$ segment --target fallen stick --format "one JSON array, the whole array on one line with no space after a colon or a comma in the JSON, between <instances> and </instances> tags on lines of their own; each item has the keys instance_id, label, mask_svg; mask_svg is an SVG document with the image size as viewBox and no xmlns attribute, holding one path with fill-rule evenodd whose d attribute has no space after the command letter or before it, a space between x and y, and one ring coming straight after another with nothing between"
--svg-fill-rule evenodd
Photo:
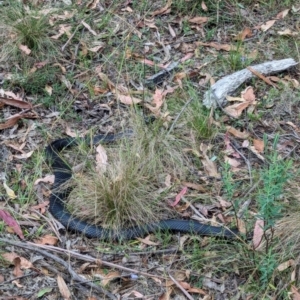
<instances>
[{"instance_id":1,"label":"fallen stick","mask_svg":"<svg viewBox=\"0 0 300 300\"><path fill-rule=\"evenodd\" d=\"M76 273L72 268L68 260L69 259L64 260L50 253L49 252L47 248L42 249L41 245L35 245L32 243L15 241L13 240L9 240L5 238L0 238L0 242L6 245L8 244L12 245L40 253L40 254L49 258L58 263L62 266L68 271L70 275L72 280L80 284L84 284L88 286L89 286L90 289L95 290L101 293L102 293L110 299L117 300L117 297L113 294L105 290L105 289L98 285L85 279Z\"/></svg>"},{"instance_id":2,"label":"fallen stick","mask_svg":"<svg viewBox=\"0 0 300 300\"><path fill-rule=\"evenodd\" d=\"M219 105L224 106L226 103L226 96L233 92L243 83L247 80L255 76L253 73L246 68L246 69L241 70L234 73L226 76L219 80L206 92L204 96L203 103L207 108L216 107ZM293 58L287 58L289 59L276 60L252 66L250 67L261 74L266 74L277 73L287 69L298 64Z\"/></svg>"}]
</instances>

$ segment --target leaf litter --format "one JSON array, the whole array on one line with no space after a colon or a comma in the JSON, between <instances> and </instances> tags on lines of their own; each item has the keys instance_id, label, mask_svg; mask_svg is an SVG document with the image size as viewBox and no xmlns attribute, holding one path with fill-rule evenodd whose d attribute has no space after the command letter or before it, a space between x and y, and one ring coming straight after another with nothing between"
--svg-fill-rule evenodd
<instances>
[{"instance_id":1,"label":"leaf litter","mask_svg":"<svg viewBox=\"0 0 300 300\"><path fill-rule=\"evenodd\" d=\"M1 92L1 152L11 152L0 166L9 170L19 170L18 163L22 166L19 176L27 181L26 190L31 182L42 191L38 200L30 190L27 195L33 205L18 211L17 221L5 210L1 210L10 235L16 234L21 238L30 230L37 231L37 226L21 225L17 223L30 207L42 214L36 219L42 227L43 236L35 244L54 245L60 240L59 249L71 247L77 251L90 252L95 246L112 252L118 245L106 245L68 234L65 242L57 238L64 235L55 230L56 223L46 213L48 195L47 190L53 183L53 177L47 168L35 171L26 165L51 141L62 137L62 133L76 137L78 132L87 132L92 126L96 126L96 131L103 133L121 131L130 115L127 109L139 105L145 110L164 120L164 126L170 127L178 111L171 110L173 98L177 100L184 94L185 80L189 80L195 85L208 90L209 83L221 77L215 74L232 74L229 66L221 68L213 64L215 57L240 51L235 41L247 42L251 51L258 46L251 39L257 38L257 31L272 35L299 37L299 29L287 20L298 10L296 6L274 13L273 18L260 18L253 14L254 22L244 29L236 28L234 34L224 25L218 28L218 33L210 40L203 41L212 16L202 16L202 12L209 12L211 8L206 1L202 1L200 14L176 14L174 1L161 2L150 8L147 18L141 18L130 0L115 9L116 16L110 24L115 36L115 49L106 50L109 46L106 29L99 30L95 23L82 19L74 25L71 21L77 10L67 6L64 11L51 16L50 24L54 29L49 36L59 42L65 41L61 46L66 56L53 61L40 60L35 62L30 70L34 74L42 66L55 66L59 68L57 79L67 92L61 97L57 97L54 83L50 81L42 85L48 96L37 93L24 93L21 88L22 97L10 85ZM179 201L185 192L185 197L198 201L198 193L194 193L186 188L200 192L202 198L197 209L211 219L226 222L226 216L222 213L231 206L231 199L217 198L222 189L219 181L222 176L220 165L227 162L235 173L242 178L248 174L244 159L237 150L249 156L253 170L264 160L264 151L269 147L263 143L262 133L266 131L271 135L279 126L288 135L293 135L298 143L299 122L297 118L297 106L293 103L295 111L283 119L281 114L270 116L274 109L268 104L263 106L269 95L262 90L275 87L281 89L280 84L285 85L287 90L299 91L299 77L296 72L283 76L266 76L256 72L256 86L242 86L244 90L227 96L228 103L223 110L239 121L233 122L226 116L214 115L214 124L225 124L225 137L195 143L189 152L201 160L201 167L191 166L199 177L179 178L173 175L160 174L170 189L177 187L171 194L173 201ZM238 292L230 289L230 279L217 283L208 271L211 267L210 263L203 264L201 272L193 275L198 279L204 279L201 288L194 287L189 276L180 277L183 268L189 270L182 262L182 254L177 252L163 256L155 255L149 260L150 254L142 255L131 265L134 269L153 270L159 276L166 273L165 262L171 262L168 271L171 275L187 293L218 296ZM133 46L132 54L126 58L134 67L137 62L139 70L145 67L144 80L157 72L157 67L166 68L168 57L180 62L180 72L163 80L154 90L149 89L143 95L137 87L138 75L128 68L127 72L112 67L113 62L105 64L119 55L122 51L118 37L129 38L135 36L141 40L146 29L150 31L144 46L140 41ZM122 272L109 270L101 265L93 265L82 271L82 276L89 280L98 273L102 285L125 297L129 296L151 298L139 283L141 276L134 281ZM156 295L160 299L171 299L183 292L171 279L168 284L149 279L150 294ZM18 196L22 196L12 172L8 172L8 183L4 186L5 194L1 197L13 202L16 206L9 204L9 209L14 212L17 206ZM43 270L38 259L31 265L12 252L4 257L15 266L8 276L22 276L22 269L25 265ZM134 242L143 250L156 251L163 250L159 238L151 235ZM60 295L69 300L74 288L60 276L55 274ZM77 1L90 13L108 11L99 1L89 1L88 5ZM107 163L105 147L96 148L98 155L95 163L101 171ZM85 68L84 64L90 59L93 52L104 57L100 71L94 67L100 62L93 61L92 68ZM257 221L253 226L253 248L260 244L262 224ZM292 141L283 136L279 148L282 155L291 155ZM19 44L21 56L32 58L32 48L27 45ZM266 55L267 60L273 57L272 42L267 36L264 47L271 52ZM27 119L33 119L44 131L30 130ZM127 255L113 253L113 259L121 266L128 266L121 258ZM179 132L188 125L180 118L173 131ZM293 267L293 263L287 259L278 269L283 270ZM81 84L76 85L68 75L71 68ZM51 97L53 104L40 106L42 97ZM206 199L207 194L221 202L214 207L210 206L212 199ZM183 131L191 144L194 138L192 132ZM190 205L182 206L182 215L189 214ZM187 41L184 30L189 30L193 40ZM292 286L291 291L296 299L299 293L296 287ZM182 244L183 248L191 243L191 239L187 237ZM16 291L22 291L21 281L16 283ZM77 39L75 29L77 25L82 37ZM48 274L44 282L45 287L53 275ZM239 220L237 225L241 232L244 220ZM161 33L157 31L162 28L160 22L166 25ZM97 40L91 42L102 34L101 43ZM250 207L250 213L255 214L255 207ZM199 73L200 68L207 68L204 73ZM261 117L261 105L266 111ZM284 29L278 24L286 24L288 28ZM177 195L180 186L186 187ZM1 269L1 273L8 279L6 272ZM28 252L18 249L26 257ZM254 119L248 119L247 115L253 114ZM61 20L64 24L57 24L55 20ZM99 76L94 82L88 79ZM135 251L133 246L125 251ZM3 150L6 143L10 150ZM78 62L79 55L84 62ZM100 252L97 256L106 257ZM76 260L70 262L77 266ZM12 67L4 72L11 72ZM177 245L173 239L170 243ZM73 47L80 50L74 52ZM211 57L208 62L202 62ZM128 289L128 282L132 284Z\"/></svg>"}]
</instances>

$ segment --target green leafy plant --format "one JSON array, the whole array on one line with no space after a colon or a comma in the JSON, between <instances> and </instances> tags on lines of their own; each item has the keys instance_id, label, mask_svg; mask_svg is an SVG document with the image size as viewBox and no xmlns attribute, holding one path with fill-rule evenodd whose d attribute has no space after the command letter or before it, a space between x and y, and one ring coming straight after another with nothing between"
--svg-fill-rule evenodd
<instances>
[{"instance_id":1,"label":"green leafy plant","mask_svg":"<svg viewBox=\"0 0 300 300\"><path fill-rule=\"evenodd\" d=\"M257 196L258 212L258 217L264 221L264 227L263 229L265 233L269 230L273 233L269 236L265 235L266 237L266 253L269 253L269 248L272 241L275 223L279 220L282 215L282 209L283 207L282 202L278 201L280 195L282 194L284 186L291 175L289 172L292 165L292 161L290 160L285 161L279 158L277 153L276 148L278 141L278 135L274 138L273 147L273 153L266 156L269 161L267 166L261 171L262 187L259 191ZM267 138L265 134L264 139L264 144L267 145Z\"/></svg>"}]
</instances>

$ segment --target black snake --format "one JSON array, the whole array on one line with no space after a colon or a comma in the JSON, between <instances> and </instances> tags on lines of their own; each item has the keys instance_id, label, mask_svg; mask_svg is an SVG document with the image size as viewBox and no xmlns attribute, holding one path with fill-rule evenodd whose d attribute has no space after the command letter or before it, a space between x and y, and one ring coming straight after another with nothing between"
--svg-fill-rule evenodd
<instances>
[{"instance_id":1,"label":"black snake","mask_svg":"<svg viewBox=\"0 0 300 300\"><path fill-rule=\"evenodd\" d=\"M186 233L192 233L205 236L217 236L227 238L233 238L237 236L238 232L234 229L230 230L225 228L202 224L196 221L192 220L169 219L160 221L155 223L147 224L141 227L137 226L119 230L117 232L111 229L107 229L97 225L90 224L73 216L67 210L65 204L65 200L68 196L68 192L60 192L58 188L72 177L72 172L70 166L61 158L59 153L64 149L74 146L83 141L89 144L96 144L100 142L113 142L123 137L125 133L105 135L97 135L92 138L65 138L54 141L46 147L46 155L48 160L54 171L55 180L52 192L50 198L49 210L53 216L65 226L68 230L81 233L90 238L96 238L108 240L128 240L144 236L148 233L160 231L168 231Z\"/></svg>"}]
</instances>

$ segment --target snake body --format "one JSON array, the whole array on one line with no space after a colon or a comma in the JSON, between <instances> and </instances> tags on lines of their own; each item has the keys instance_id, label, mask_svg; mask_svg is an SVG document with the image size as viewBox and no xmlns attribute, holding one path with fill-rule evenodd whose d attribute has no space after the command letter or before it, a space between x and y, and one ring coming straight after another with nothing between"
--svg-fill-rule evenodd
<instances>
[{"instance_id":1,"label":"snake body","mask_svg":"<svg viewBox=\"0 0 300 300\"><path fill-rule=\"evenodd\" d=\"M54 141L45 148L47 159L54 172L55 178L52 192L50 198L49 210L53 216L66 227L66 229L74 232L81 233L90 238L94 238L117 241L134 239L138 237L142 237L151 232L164 231L168 231L186 233L191 233L206 236L217 236L227 238L234 238L238 234L237 230L203 224L193 220L167 219L154 223L146 224L142 227L136 226L116 231L111 229L107 229L97 225L87 223L87 222L73 216L66 208L65 201L68 196L68 192L60 192L58 188L72 177L72 171L69 165L61 158L60 153L63 149L69 148L77 145L83 142L90 144L106 143L113 142L125 136L123 132L118 134L104 135L97 135L92 138L67 138L59 139Z\"/></svg>"}]
</instances>

